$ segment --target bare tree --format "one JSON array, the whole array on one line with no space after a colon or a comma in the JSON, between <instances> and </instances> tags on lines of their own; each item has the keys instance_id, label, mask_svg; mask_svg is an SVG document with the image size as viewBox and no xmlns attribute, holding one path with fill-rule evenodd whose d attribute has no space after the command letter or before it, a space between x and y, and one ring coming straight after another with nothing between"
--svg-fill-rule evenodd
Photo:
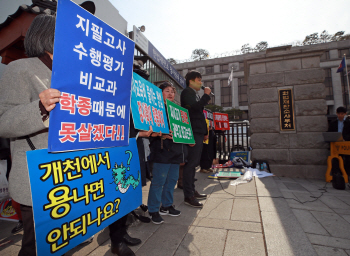
<instances>
[{"instance_id":1,"label":"bare tree","mask_svg":"<svg viewBox=\"0 0 350 256\"><path fill-rule=\"evenodd\" d=\"M267 49L268 45L269 44L265 41L262 41L258 43L254 49L254 51L258 52L265 51Z\"/></svg>"},{"instance_id":2,"label":"bare tree","mask_svg":"<svg viewBox=\"0 0 350 256\"><path fill-rule=\"evenodd\" d=\"M243 54L252 52L252 49L249 44L244 44L241 48L242 55Z\"/></svg>"},{"instance_id":3,"label":"bare tree","mask_svg":"<svg viewBox=\"0 0 350 256\"><path fill-rule=\"evenodd\" d=\"M314 34L307 35L304 40L303 43L303 45L310 45L319 43L319 40L318 33L312 33Z\"/></svg>"},{"instance_id":4,"label":"bare tree","mask_svg":"<svg viewBox=\"0 0 350 256\"><path fill-rule=\"evenodd\" d=\"M171 58L167 59L168 62L172 65L178 64L177 63L177 61L175 59Z\"/></svg>"},{"instance_id":5,"label":"bare tree","mask_svg":"<svg viewBox=\"0 0 350 256\"><path fill-rule=\"evenodd\" d=\"M209 56L209 52L207 50L203 49L196 49L192 51L192 55L191 58L196 61L204 60L208 58Z\"/></svg>"},{"instance_id":6,"label":"bare tree","mask_svg":"<svg viewBox=\"0 0 350 256\"><path fill-rule=\"evenodd\" d=\"M328 33L325 29L320 35L320 43L326 43L331 41L331 38L332 36L328 34Z\"/></svg>"}]
</instances>

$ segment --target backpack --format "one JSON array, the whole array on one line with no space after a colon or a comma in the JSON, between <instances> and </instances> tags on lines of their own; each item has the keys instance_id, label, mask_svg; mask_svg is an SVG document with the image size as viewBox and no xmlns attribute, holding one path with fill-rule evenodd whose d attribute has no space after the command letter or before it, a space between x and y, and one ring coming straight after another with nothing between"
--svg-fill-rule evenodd
<instances>
[{"instance_id":1,"label":"backpack","mask_svg":"<svg viewBox=\"0 0 350 256\"><path fill-rule=\"evenodd\" d=\"M337 158L333 158L332 161L332 167L331 171L332 177L332 184L333 188L340 190L345 190L345 181L339 166L339 159Z\"/></svg>"}]
</instances>

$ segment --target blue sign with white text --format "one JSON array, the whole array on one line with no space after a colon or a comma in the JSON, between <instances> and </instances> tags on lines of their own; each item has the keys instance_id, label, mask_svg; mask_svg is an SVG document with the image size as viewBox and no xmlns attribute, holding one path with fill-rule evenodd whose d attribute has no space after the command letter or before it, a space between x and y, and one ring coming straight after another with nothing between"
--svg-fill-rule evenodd
<instances>
[{"instance_id":1,"label":"blue sign with white text","mask_svg":"<svg viewBox=\"0 0 350 256\"><path fill-rule=\"evenodd\" d=\"M131 108L134 125L136 129L145 130L149 130L151 125L154 132L160 132L167 134L169 133L169 128L167 118L166 111L163 99L162 90L157 87L137 74L133 72L133 81L131 101Z\"/></svg>"},{"instance_id":2,"label":"blue sign with white text","mask_svg":"<svg viewBox=\"0 0 350 256\"><path fill-rule=\"evenodd\" d=\"M47 149L28 151L27 158L31 188L35 227L37 256L61 255L83 242L96 233L132 211L142 204L142 190L140 166L136 140L132 138L129 146L79 151L52 154L47 152Z\"/></svg>"},{"instance_id":3,"label":"blue sign with white text","mask_svg":"<svg viewBox=\"0 0 350 256\"><path fill-rule=\"evenodd\" d=\"M128 145L130 108L130 97L134 48L134 42L87 11L69 0L57 0L57 10L51 88L58 89L61 93L60 103L51 111L50 116L48 151L54 152L98 148Z\"/></svg>"}]
</instances>

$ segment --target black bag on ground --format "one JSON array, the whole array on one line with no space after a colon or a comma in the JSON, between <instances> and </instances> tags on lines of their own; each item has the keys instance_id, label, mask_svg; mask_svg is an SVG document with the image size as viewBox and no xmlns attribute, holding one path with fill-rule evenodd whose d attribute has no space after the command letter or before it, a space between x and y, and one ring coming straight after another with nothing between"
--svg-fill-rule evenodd
<instances>
[{"instance_id":1,"label":"black bag on ground","mask_svg":"<svg viewBox=\"0 0 350 256\"><path fill-rule=\"evenodd\" d=\"M339 166L339 161L337 158L333 158L332 161L332 167L331 171L332 177L332 184L333 188L340 190L345 190L345 181Z\"/></svg>"}]
</instances>

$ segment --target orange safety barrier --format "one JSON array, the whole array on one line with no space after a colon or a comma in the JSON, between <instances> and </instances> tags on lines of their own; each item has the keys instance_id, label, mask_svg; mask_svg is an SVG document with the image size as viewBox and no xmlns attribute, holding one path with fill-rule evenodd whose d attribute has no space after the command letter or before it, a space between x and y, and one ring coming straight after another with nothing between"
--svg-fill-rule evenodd
<instances>
[{"instance_id":1,"label":"orange safety barrier","mask_svg":"<svg viewBox=\"0 0 350 256\"><path fill-rule=\"evenodd\" d=\"M345 183L348 183L348 176L346 172L345 172L343 160L340 154L345 155L350 155L350 141L346 141L348 142L330 142L330 149L331 153L329 157L328 155L327 162L327 170L325 175L326 181L327 182L331 182L332 180L331 172L332 168L332 159L336 157L339 161L340 169L343 175L343 176Z\"/></svg>"}]
</instances>

